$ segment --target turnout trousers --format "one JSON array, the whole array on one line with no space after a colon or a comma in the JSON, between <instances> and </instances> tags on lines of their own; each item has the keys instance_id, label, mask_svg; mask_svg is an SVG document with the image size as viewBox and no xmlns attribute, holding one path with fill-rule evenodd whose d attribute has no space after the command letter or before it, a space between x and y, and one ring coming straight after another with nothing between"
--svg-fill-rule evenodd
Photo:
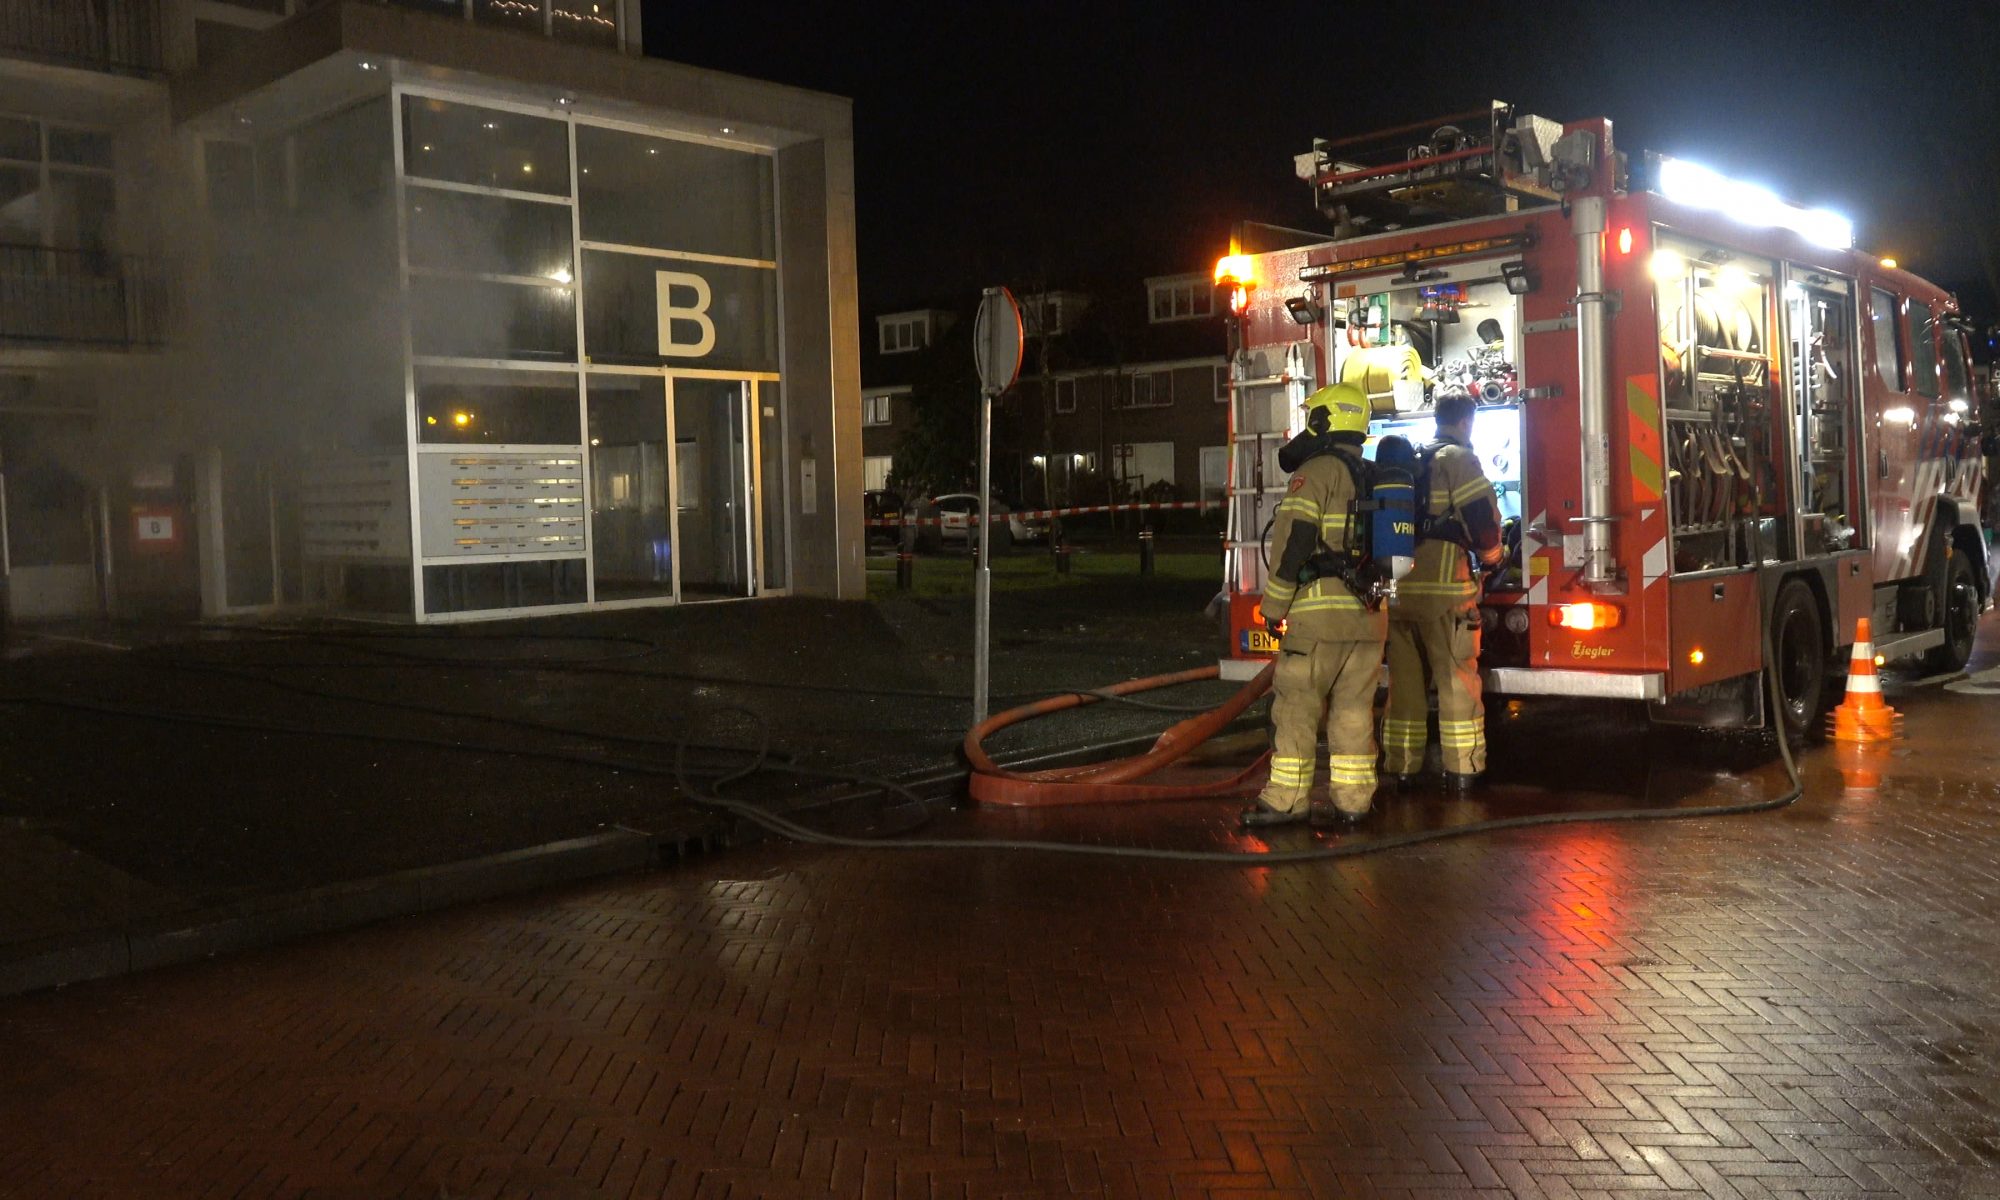
<instances>
[{"instance_id":1,"label":"turnout trousers","mask_svg":"<svg viewBox=\"0 0 2000 1200\"><path fill-rule=\"evenodd\" d=\"M1482 683L1478 668L1480 629L1476 603L1467 602L1441 607L1413 604L1392 606L1388 627L1387 657L1390 675L1389 693L1383 729L1383 769L1394 775L1416 775L1423 770L1428 732L1428 688L1435 687L1438 697L1438 722L1444 771L1460 774L1479 774L1486 766Z\"/></svg>"},{"instance_id":2,"label":"turnout trousers","mask_svg":"<svg viewBox=\"0 0 2000 1200\"><path fill-rule=\"evenodd\" d=\"M1383 642L1377 638L1358 640L1307 640L1291 635L1284 642L1275 667L1271 714L1275 729L1271 775L1258 800L1265 808L1295 814L1308 808L1321 723L1324 719L1329 747L1330 792L1334 805L1344 813L1358 815L1369 811L1376 785L1374 723L1374 699L1379 679Z\"/></svg>"}]
</instances>

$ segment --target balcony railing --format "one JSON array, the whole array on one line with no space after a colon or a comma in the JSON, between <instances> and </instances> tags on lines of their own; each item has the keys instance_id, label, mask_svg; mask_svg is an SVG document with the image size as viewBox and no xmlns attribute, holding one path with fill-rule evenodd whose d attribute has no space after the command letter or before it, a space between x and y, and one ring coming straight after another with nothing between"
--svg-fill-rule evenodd
<instances>
[{"instance_id":1,"label":"balcony railing","mask_svg":"<svg viewBox=\"0 0 2000 1200\"><path fill-rule=\"evenodd\" d=\"M159 294L142 257L94 251L0 244L0 342L116 349L151 348L161 344L162 324Z\"/></svg>"},{"instance_id":2,"label":"balcony railing","mask_svg":"<svg viewBox=\"0 0 2000 1200\"><path fill-rule=\"evenodd\" d=\"M0 0L0 55L22 55L99 70L138 75L154 74L162 70L159 0Z\"/></svg>"}]
</instances>

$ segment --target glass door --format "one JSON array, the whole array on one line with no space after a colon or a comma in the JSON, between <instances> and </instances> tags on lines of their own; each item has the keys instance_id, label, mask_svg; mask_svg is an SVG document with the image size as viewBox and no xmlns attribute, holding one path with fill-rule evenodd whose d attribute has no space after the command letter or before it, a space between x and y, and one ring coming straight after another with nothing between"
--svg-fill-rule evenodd
<instances>
[{"instance_id":1,"label":"glass door","mask_svg":"<svg viewBox=\"0 0 2000 1200\"><path fill-rule=\"evenodd\" d=\"M658 375L595 374L589 377L587 397L592 565L597 603L666 598L674 594L669 442L664 379Z\"/></svg>"},{"instance_id":2,"label":"glass door","mask_svg":"<svg viewBox=\"0 0 2000 1200\"><path fill-rule=\"evenodd\" d=\"M7 583L8 610L16 621L88 616L99 612L98 535L99 506L96 489L79 473L76 464L90 461L91 429L88 417L0 413L0 535L1 568Z\"/></svg>"},{"instance_id":3,"label":"glass door","mask_svg":"<svg viewBox=\"0 0 2000 1200\"><path fill-rule=\"evenodd\" d=\"M676 377L670 380L672 404L681 599L689 601L750 596L756 591L755 461L751 453L750 404L754 386L748 380Z\"/></svg>"}]
</instances>

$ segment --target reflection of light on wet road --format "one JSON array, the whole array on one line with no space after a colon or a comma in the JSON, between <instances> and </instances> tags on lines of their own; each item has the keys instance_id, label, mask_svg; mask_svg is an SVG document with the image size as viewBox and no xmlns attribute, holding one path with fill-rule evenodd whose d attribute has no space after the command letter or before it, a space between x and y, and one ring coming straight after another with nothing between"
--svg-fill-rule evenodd
<instances>
[{"instance_id":1,"label":"reflection of light on wet road","mask_svg":"<svg viewBox=\"0 0 2000 1200\"><path fill-rule=\"evenodd\" d=\"M1613 948L1626 927L1619 915L1628 866L1629 850L1624 840L1604 830L1576 827L1552 834L1552 852L1533 858L1531 885L1541 888L1552 920L1535 924L1549 935L1546 949L1549 960L1576 968L1575 954L1587 958L1598 951ZM1552 984L1560 989L1586 981L1580 971L1573 981L1567 971ZM1601 972L1590 971L1590 979L1602 981Z\"/></svg>"},{"instance_id":2,"label":"reflection of light on wet road","mask_svg":"<svg viewBox=\"0 0 2000 1200\"><path fill-rule=\"evenodd\" d=\"M1868 795L1874 793L1881 784L1883 767L1890 761L1891 753L1888 743L1834 742L1834 755L1847 795Z\"/></svg>"}]
</instances>

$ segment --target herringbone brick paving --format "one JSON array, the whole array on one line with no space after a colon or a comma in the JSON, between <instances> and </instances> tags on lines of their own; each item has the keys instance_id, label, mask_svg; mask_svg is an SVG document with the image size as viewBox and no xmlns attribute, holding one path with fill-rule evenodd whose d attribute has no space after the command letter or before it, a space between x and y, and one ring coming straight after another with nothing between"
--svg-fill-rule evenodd
<instances>
[{"instance_id":1,"label":"herringbone brick paving","mask_svg":"<svg viewBox=\"0 0 2000 1200\"><path fill-rule=\"evenodd\" d=\"M1515 833L1321 867L1254 870L1106 860L753 848L619 883L394 924L278 951L0 1002L0 1196L381 1197L1608 1196L2000 1197L2000 768L1974 756L1895 759L1878 795L1843 794L1822 752L1803 804L1776 816ZM1941 696L1911 718L1914 736L1987 717L1978 698ZM1122 821L1215 822L1184 809Z\"/></svg>"}]
</instances>

